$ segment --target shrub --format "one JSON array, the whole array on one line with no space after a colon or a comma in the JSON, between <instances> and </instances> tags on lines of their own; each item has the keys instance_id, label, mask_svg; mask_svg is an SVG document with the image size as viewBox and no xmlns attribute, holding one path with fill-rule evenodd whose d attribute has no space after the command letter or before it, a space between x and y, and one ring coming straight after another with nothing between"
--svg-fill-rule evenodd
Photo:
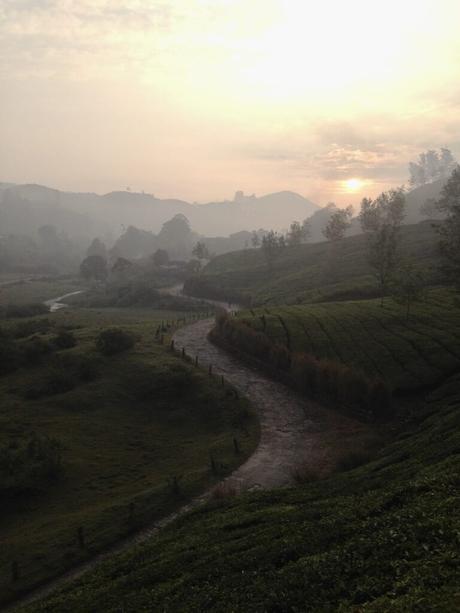
<instances>
[{"instance_id":1,"label":"shrub","mask_svg":"<svg viewBox=\"0 0 460 613\"><path fill-rule=\"evenodd\" d=\"M20 305L10 304L6 306L5 313L5 318L15 318L32 317L37 315L41 315L49 312L49 308L45 304L41 303L33 303L29 304Z\"/></svg>"},{"instance_id":2,"label":"shrub","mask_svg":"<svg viewBox=\"0 0 460 613\"><path fill-rule=\"evenodd\" d=\"M51 324L48 318L39 318L17 323L13 329L12 334L15 338L25 338L34 334L42 333L46 332L51 328Z\"/></svg>"},{"instance_id":3,"label":"shrub","mask_svg":"<svg viewBox=\"0 0 460 613\"><path fill-rule=\"evenodd\" d=\"M55 395L71 391L77 385L77 379L75 373L68 369L56 367L49 370L42 381L33 385L24 391L24 397L28 399L36 399L45 396Z\"/></svg>"},{"instance_id":4,"label":"shrub","mask_svg":"<svg viewBox=\"0 0 460 613\"><path fill-rule=\"evenodd\" d=\"M135 343L135 340L132 334L121 329L117 328L112 328L101 331L96 340L96 348L105 355L111 355L125 351L133 347Z\"/></svg>"},{"instance_id":5,"label":"shrub","mask_svg":"<svg viewBox=\"0 0 460 613\"><path fill-rule=\"evenodd\" d=\"M372 459L372 453L367 450L356 450L345 453L337 462L337 466L336 467L338 471L343 472L348 471L363 465L371 461Z\"/></svg>"},{"instance_id":6,"label":"shrub","mask_svg":"<svg viewBox=\"0 0 460 613\"><path fill-rule=\"evenodd\" d=\"M76 345L76 341L75 337L73 333L67 330L60 330L56 336L52 340L53 344L59 349L66 349L74 347Z\"/></svg>"},{"instance_id":7,"label":"shrub","mask_svg":"<svg viewBox=\"0 0 460 613\"><path fill-rule=\"evenodd\" d=\"M23 360L26 365L33 365L37 364L42 360L45 355L49 354L53 351L54 347L50 342L38 337L34 337L22 345Z\"/></svg>"},{"instance_id":8,"label":"shrub","mask_svg":"<svg viewBox=\"0 0 460 613\"><path fill-rule=\"evenodd\" d=\"M15 342L2 330L0 328L0 376L14 371L19 367L21 359L20 353Z\"/></svg>"},{"instance_id":9,"label":"shrub","mask_svg":"<svg viewBox=\"0 0 460 613\"><path fill-rule=\"evenodd\" d=\"M38 487L56 480L62 474L62 446L57 439L33 434L27 441L0 447L0 493L4 499L10 498L30 492Z\"/></svg>"},{"instance_id":10,"label":"shrub","mask_svg":"<svg viewBox=\"0 0 460 613\"><path fill-rule=\"evenodd\" d=\"M377 379L370 385L368 404L369 402L369 409L374 419L381 420L391 417L393 413L391 391L386 383L382 379Z\"/></svg>"},{"instance_id":11,"label":"shrub","mask_svg":"<svg viewBox=\"0 0 460 613\"><path fill-rule=\"evenodd\" d=\"M161 371L155 370L150 367L136 365L135 370L126 372L126 377L125 384L128 389L134 396L140 400L146 400L157 401L166 400L169 408L171 399L191 398L197 388L197 379L194 373L188 368L181 364L177 364Z\"/></svg>"}]
</instances>

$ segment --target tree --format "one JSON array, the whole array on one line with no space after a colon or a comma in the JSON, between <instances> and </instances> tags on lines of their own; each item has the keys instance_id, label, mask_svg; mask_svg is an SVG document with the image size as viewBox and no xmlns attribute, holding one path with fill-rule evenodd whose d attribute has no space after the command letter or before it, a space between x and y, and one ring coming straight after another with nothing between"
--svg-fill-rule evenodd
<instances>
[{"instance_id":1,"label":"tree","mask_svg":"<svg viewBox=\"0 0 460 613\"><path fill-rule=\"evenodd\" d=\"M322 232L325 237L328 241L336 242L344 238L345 233L351 224L351 219L353 215L353 206L349 206L345 209L338 209L333 212Z\"/></svg>"},{"instance_id":2,"label":"tree","mask_svg":"<svg viewBox=\"0 0 460 613\"><path fill-rule=\"evenodd\" d=\"M198 241L193 248L192 253L200 262L201 264L201 260L205 260L210 259L210 255L208 250L206 246L203 242Z\"/></svg>"},{"instance_id":3,"label":"tree","mask_svg":"<svg viewBox=\"0 0 460 613\"><path fill-rule=\"evenodd\" d=\"M107 260L107 250L105 245L99 238L95 238L90 245L87 250L87 256L99 256Z\"/></svg>"},{"instance_id":4,"label":"tree","mask_svg":"<svg viewBox=\"0 0 460 613\"><path fill-rule=\"evenodd\" d=\"M254 231L252 233L251 239L251 243L254 248L258 248L260 246L261 242L261 240L258 232Z\"/></svg>"},{"instance_id":5,"label":"tree","mask_svg":"<svg viewBox=\"0 0 460 613\"><path fill-rule=\"evenodd\" d=\"M153 255L152 256L153 263L157 266L163 266L168 264L169 262L169 255L166 249L157 249Z\"/></svg>"},{"instance_id":6,"label":"tree","mask_svg":"<svg viewBox=\"0 0 460 613\"><path fill-rule=\"evenodd\" d=\"M127 259L122 257L118 257L114 263L111 269L111 273L120 276L122 276L129 272L133 270L134 265L131 261Z\"/></svg>"},{"instance_id":7,"label":"tree","mask_svg":"<svg viewBox=\"0 0 460 613\"><path fill-rule=\"evenodd\" d=\"M383 297L387 290L391 276L395 273L399 259L398 249L399 245L399 230L404 218L405 198L402 188L382 193L376 200L363 199L359 219L363 232L368 234L368 257L370 265L374 268L383 302Z\"/></svg>"},{"instance_id":8,"label":"tree","mask_svg":"<svg viewBox=\"0 0 460 613\"><path fill-rule=\"evenodd\" d=\"M309 225L307 220L305 220L301 225L298 221L294 221L290 224L290 228L287 235L287 243L291 246L298 245L304 242L307 238L309 234Z\"/></svg>"},{"instance_id":9,"label":"tree","mask_svg":"<svg viewBox=\"0 0 460 613\"><path fill-rule=\"evenodd\" d=\"M422 300L424 296L426 284L426 276L423 271L412 264L408 263L398 268L391 280L390 287L393 298L399 303L406 307L406 319L410 318L410 308L414 302Z\"/></svg>"},{"instance_id":10,"label":"tree","mask_svg":"<svg viewBox=\"0 0 460 613\"><path fill-rule=\"evenodd\" d=\"M269 270L272 270L276 259L284 249L286 245L285 240L283 235L279 235L278 233L271 230L262 237L261 247L266 260L268 265Z\"/></svg>"},{"instance_id":11,"label":"tree","mask_svg":"<svg viewBox=\"0 0 460 613\"><path fill-rule=\"evenodd\" d=\"M447 179L455 168L456 162L454 157L449 149L445 148L441 148L440 153L432 149L420 154L417 162L409 162L409 168L410 178L408 183L415 187L424 185L440 179Z\"/></svg>"},{"instance_id":12,"label":"tree","mask_svg":"<svg viewBox=\"0 0 460 613\"><path fill-rule=\"evenodd\" d=\"M446 216L439 226L439 231L441 238L440 244L443 261L442 267L444 272L449 279L453 280L457 287L460 289L460 166L457 165L448 181L441 192L441 196L437 203L438 209Z\"/></svg>"},{"instance_id":13,"label":"tree","mask_svg":"<svg viewBox=\"0 0 460 613\"><path fill-rule=\"evenodd\" d=\"M87 280L91 280L92 279L101 281L107 279L107 264L105 259L98 255L92 255L85 258L82 262L80 266L80 272L81 276Z\"/></svg>"}]
</instances>

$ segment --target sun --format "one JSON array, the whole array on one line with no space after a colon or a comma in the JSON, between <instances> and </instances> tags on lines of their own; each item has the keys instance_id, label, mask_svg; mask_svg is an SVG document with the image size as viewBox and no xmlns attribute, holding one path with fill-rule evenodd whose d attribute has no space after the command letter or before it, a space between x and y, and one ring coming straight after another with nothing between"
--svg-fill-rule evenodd
<instances>
[{"instance_id":1,"label":"sun","mask_svg":"<svg viewBox=\"0 0 460 613\"><path fill-rule=\"evenodd\" d=\"M351 178L349 179L344 181L344 186L346 191L352 193L354 193L358 191L363 187L364 183L363 181L357 178Z\"/></svg>"}]
</instances>

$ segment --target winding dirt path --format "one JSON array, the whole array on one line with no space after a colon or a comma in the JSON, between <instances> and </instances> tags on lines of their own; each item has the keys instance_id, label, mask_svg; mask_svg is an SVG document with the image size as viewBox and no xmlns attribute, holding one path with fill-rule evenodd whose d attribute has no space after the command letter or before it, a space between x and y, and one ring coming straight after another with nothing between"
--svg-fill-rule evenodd
<instances>
[{"instance_id":1,"label":"winding dirt path","mask_svg":"<svg viewBox=\"0 0 460 613\"><path fill-rule=\"evenodd\" d=\"M191 501L175 512L145 528L136 534L116 543L105 551L46 584L30 592L5 609L10 611L47 596L57 589L80 577L101 562L151 538L161 529L194 508L210 499L215 488L228 486L237 491L274 488L292 484L295 471L313 470L318 473L327 471L335 461L338 453L366 428L362 424L324 408L311 401L301 398L283 385L273 381L261 373L242 364L235 358L211 343L207 337L213 325L213 319L205 319L180 329L174 335L175 346L180 349L184 347L187 353L193 357L198 356L199 363L207 368L210 363L215 374L221 375L250 400L259 417L261 433L259 445L251 457L222 482Z\"/></svg>"}]
</instances>

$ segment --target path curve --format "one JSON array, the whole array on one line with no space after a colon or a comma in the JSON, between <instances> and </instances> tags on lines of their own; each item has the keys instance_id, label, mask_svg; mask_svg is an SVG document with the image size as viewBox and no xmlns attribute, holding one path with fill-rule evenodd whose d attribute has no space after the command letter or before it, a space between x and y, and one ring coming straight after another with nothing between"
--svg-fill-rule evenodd
<instances>
[{"instance_id":1,"label":"path curve","mask_svg":"<svg viewBox=\"0 0 460 613\"><path fill-rule=\"evenodd\" d=\"M99 554L39 588L33 590L7 607L5 611L13 610L45 597L70 582L77 579L103 561L151 538L176 519L210 499L214 490L224 484L237 491L274 488L289 485L294 481L294 473L299 470L328 468L334 458L331 448L325 441L324 434L349 431L352 420L300 397L280 383L273 381L259 372L240 363L237 359L211 343L208 339L208 334L214 324L214 319L205 319L179 329L173 337L176 348L184 348L189 355L198 357L199 363L206 367L212 364L214 374L221 375L251 401L260 421L260 439L258 447L248 460L225 479L168 516L151 524L134 535L120 541Z\"/></svg>"}]
</instances>

